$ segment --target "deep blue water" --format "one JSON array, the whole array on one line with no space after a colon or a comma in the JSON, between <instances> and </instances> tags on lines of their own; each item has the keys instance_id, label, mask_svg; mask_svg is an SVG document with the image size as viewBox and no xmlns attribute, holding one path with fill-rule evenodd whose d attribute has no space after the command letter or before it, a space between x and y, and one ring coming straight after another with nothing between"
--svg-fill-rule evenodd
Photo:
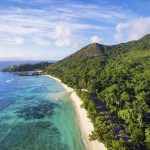
<instances>
[{"instance_id":1,"label":"deep blue water","mask_svg":"<svg viewBox=\"0 0 150 150\"><path fill-rule=\"evenodd\" d=\"M79 127L77 121L76 115L68 95L64 90L61 85L54 80L46 76L32 77L15 76L15 75L7 73L0 73L0 150L84 150L84 146L81 139Z\"/></svg>"}]
</instances>

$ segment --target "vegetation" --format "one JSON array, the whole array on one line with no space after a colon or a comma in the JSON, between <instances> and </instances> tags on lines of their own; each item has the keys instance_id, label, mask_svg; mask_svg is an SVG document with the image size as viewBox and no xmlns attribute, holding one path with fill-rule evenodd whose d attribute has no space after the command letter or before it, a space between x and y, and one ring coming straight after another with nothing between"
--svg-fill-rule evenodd
<instances>
[{"instance_id":1,"label":"vegetation","mask_svg":"<svg viewBox=\"0 0 150 150\"><path fill-rule=\"evenodd\" d=\"M83 101L83 106L88 112L89 117L93 123L94 127L94 130L90 136L91 141L96 139L104 143L109 150L146 150L150 149L150 35L148 35L139 40L112 46L101 45L96 43L87 46L76 53L58 62L47 67L46 69L48 73L61 79L65 83L70 86L76 89ZM82 92L81 88L82 89L87 89L89 92Z\"/></svg>"},{"instance_id":2,"label":"vegetation","mask_svg":"<svg viewBox=\"0 0 150 150\"><path fill-rule=\"evenodd\" d=\"M30 71L41 70L45 70L45 66L46 67L51 64L53 63L43 62L42 62L40 63L32 64L28 64L16 65L5 68L1 71L6 72L15 72Z\"/></svg>"},{"instance_id":3,"label":"vegetation","mask_svg":"<svg viewBox=\"0 0 150 150\"><path fill-rule=\"evenodd\" d=\"M15 72L15 75L22 76L38 76L43 74L42 71L31 71L23 72L25 71L21 72Z\"/></svg>"}]
</instances>

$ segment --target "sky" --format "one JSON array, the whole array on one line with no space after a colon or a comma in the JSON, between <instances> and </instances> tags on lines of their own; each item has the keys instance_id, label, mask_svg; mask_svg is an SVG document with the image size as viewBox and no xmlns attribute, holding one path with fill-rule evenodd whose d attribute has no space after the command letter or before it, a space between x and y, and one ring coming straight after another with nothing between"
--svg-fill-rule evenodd
<instances>
[{"instance_id":1,"label":"sky","mask_svg":"<svg viewBox=\"0 0 150 150\"><path fill-rule=\"evenodd\" d=\"M145 35L150 33L150 0L0 0L0 60L59 60L75 52L81 48L91 43L95 43L96 42L102 44L111 45L138 39Z\"/></svg>"}]
</instances>

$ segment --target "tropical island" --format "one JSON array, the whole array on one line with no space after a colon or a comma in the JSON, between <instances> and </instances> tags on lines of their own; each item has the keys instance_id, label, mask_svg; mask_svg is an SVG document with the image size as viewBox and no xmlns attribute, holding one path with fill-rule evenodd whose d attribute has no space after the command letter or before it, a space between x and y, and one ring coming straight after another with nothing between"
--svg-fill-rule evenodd
<instances>
[{"instance_id":1,"label":"tropical island","mask_svg":"<svg viewBox=\"0 0 150 150\"><path fill-rule=\"evenodd\" d=\"M27 64L15 65L7 67L2 70L4 72L12 72L16 75L23 76L38 76L44 74L41 72L45 71L45 68L49 65L53 63L45 62L40 62L42 63L31 64Z\"/></svg>"},{"instance_id":2,"label":"tropical island","mask_svg":"<svg viewBox=\"0 0 150 150\"><path fill-rule=\"evenodd\" d=\"M77 52L69 56L64 59L53 64L48 64L45 68L40 67L35 69L41 69L46 75L50 75L54 77L59 79L64 83L75 90L77 94L81 99L83 104L80 106L87 110L88 116L93 124L94 128L89 137L90 141L97 140L105 145L108 150L146 150L150 149L150 33L137 41L133 41L116 45L109 46L96 43L91 44L83 48ZM15 69L4 69L4 71L14 72L20 70L21 66L15 66ZM29 67L26 71L33 70ZM21 71L25 71L22 68Z\"/></svg>"}]
</instances>

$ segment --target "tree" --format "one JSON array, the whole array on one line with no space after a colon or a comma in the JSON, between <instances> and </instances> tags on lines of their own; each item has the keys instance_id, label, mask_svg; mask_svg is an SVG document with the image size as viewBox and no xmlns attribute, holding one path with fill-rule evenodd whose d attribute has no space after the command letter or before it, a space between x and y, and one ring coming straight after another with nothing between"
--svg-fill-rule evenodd
<instances>
[{"instance_id":1,"label":"tree","mask_svg":"<svg viewBox=\"0 0 150 150\"><path fill-rule=\"evenodd\" d=\"M148 149L150 149L150 127L148 127L145 131L145 137L146 137L145 141Z\"/></svg>"}]
</instances>

